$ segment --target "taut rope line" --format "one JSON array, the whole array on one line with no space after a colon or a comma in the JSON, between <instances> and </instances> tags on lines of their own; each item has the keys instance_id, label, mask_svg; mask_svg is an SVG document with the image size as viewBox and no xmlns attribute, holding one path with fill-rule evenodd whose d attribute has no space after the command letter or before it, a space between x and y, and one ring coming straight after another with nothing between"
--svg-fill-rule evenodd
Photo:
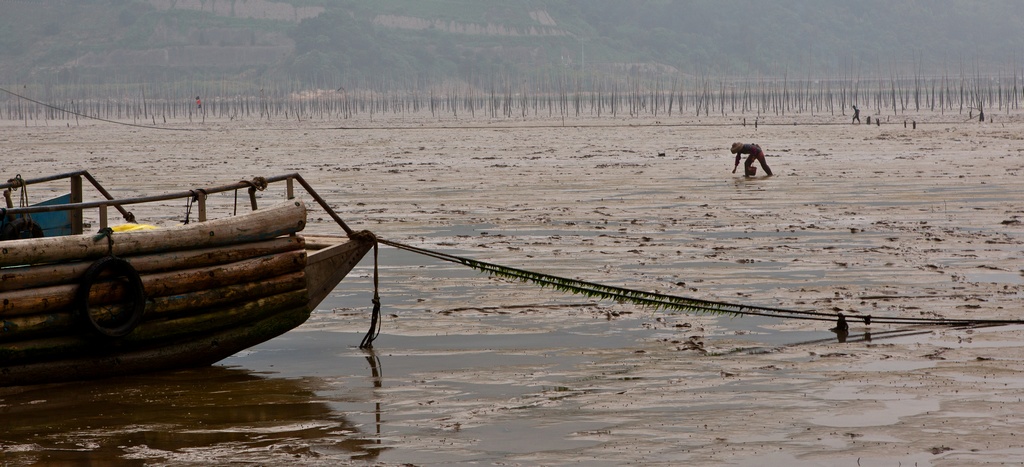
<instances>
[{"instance_id":1,"label":"taut rope line","mask_svg":"<svg viewBox=\"0 0 1024 467\"><path fill-rule=\"evenodd\" d=\"M603 299L627 301L638 305L655 309L668 309L692 313L701 313L752 316L823 321L843 321L843 313L830 313L738 304L685 297L618 287L562 277L494 264L409 245L377 237L377 242L396 248L449 262L461 264L493 276L535 283L543 287L551 287L560 291ZM868 325L872 323L887 324L956 326L1024 324L1024 320L962 319L882 317L868 315L844 317Z\"/></svg>"},{"instance_id":2,"label":"taut rope line","mask_svg":"<svg viewBox=\"0 0 1024 467\"><path fill-rule=\"evenodd\" d=\"M114 124L140 128L153 129L176 131L196 131L201 129L189 128L175 128L145 125L116 121L89 115L59 107L36 100L30 98L13 92L0 87L0 91L21 99L58 111L85 118Z\"/></svg>"}]
</instances>

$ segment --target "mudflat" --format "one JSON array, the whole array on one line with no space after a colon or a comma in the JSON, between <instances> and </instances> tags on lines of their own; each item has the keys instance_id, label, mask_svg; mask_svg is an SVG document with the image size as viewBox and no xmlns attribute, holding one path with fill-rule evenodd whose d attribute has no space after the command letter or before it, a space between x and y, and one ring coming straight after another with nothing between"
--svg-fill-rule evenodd
<instances>
[{"instance_id":1,"label":"mudflat","mask_svg":"<svg viewBox=\"0 0 1024 467\"><path fill-rule=\"evenodd\" d=\"M741 117L487 121L401 117L345 120L172 122L159 128L92 121L0 121L3 177L35 177L85 168L119 197L175 191L297 171L357 230L368 229L380 237L496 263L607 284L710 300L846 314L852 328L843 343L827 330L833 322L753 320L653 311L618 303L601 303L536 287L401 263L385 268L385 318L377 349L394 368L402 360L438 354L446 363L396 370L378 392L360 397L385 405L384 423L357 436L386 441L375 460L382 463L491 461L530 464L597 463L787 465L836 463L950 465L1024 461L1024 418L1019 416L1024 380L1024 325L965 328L863 324L863 316L1024 320L1024 118L997 114L994 122L980 123L957 114L882 117L882 125L849 125L845 116L768 117L743 126ZM329 302L295 333L359 333L366 327L366 303ZM761 144L775 176L743 177L727 148L735 141ZM487 356L458 363L465 349L415 346L451 334L477 337L469 347ZM170 203L135 215L153 224L180 222L187 206ZM326 215L313 210L307 232L314 234L342 234ZM498 344L490 355L485 339L521 335L522 345ZM260 366L258 352L228 364ZM60 191L42 188L28 192L34 202ZM562 346L544 336L575 329ZM212 215L229 213L231 202L224 195ZM525 362L505 363L509 355L529 356ZM372 267L361 265L363 285Z\"/></svg>"}]
</instances>

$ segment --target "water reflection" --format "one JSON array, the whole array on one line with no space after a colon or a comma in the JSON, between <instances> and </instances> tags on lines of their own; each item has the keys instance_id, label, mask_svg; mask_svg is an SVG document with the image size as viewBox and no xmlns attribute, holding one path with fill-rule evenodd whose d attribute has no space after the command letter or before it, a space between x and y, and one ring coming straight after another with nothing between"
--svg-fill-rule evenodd
<instances>
[{"instance_id":1,"label":"water reflection","mask_svg":"<svg viewBox=\"0 0 1024 467\"><path fill-rule=\"evenodd\" d=\"M366 354L366 359L372 371L372 379L374 388L382 388L383 386L380 360L376 354L372 349L362 349ZM381 426L382 422L381 417L382 410L380 400L376 398L374 414L376 431L374 439L377 444L380 444Z\"/></svg>"},{"instance_id":2,"label":"water reflection","mask_svg":"<svg viewBox=\"0 0 1024 467\"><path fill-rule=\"evenodd\" d=\"M905 328L899 329L872 333L870 330L865 330L860 334L851 334L849 330L832 330L836 337L825 339L819 339L791 344L788 346L809 346L825 344L834 342L843 343L871 343L873 339L891 339L912 336L932 334L935 328Z\"/></svg>"},{"instance_id":3,"label":"water reflection","mask_svg":"<svg viewBox=\"0 0 1024 467\"><path fill-rule=\"evenodd\" d=\"M83 463L98 465L151 464L155 462L188 463L282 463L286 461L349 460L374 461L380 452L379 441L366 441L355 425L330 406L343 400L327 400L316 392L326 383L314 378L292 379L265 377L249 371L214 366L205 368L78 383L0 389L0 447L5 465ZM375 385L380 385L379 367L371 354ZM380 430L380 410L377 406L377 434Z\"/></svg>"}]
</instances>

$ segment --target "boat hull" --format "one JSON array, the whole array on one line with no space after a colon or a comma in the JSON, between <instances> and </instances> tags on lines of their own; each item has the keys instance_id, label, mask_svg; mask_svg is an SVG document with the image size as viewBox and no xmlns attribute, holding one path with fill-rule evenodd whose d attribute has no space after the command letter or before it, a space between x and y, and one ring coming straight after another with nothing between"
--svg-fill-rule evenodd
<instances>
[{"instance_id":1,"label":"boat hull","mask_svg":"<svg viewBox=\"0 0 1024 467\"><path fill-rule=\"evenodd\" d=\"M341 239L329 248L308 252L304 238L297 234L305 227L306 210L302 201L291 201L239 216L172 228L114 233L106 237L87 235L17 240L0 243L0 387L102 377L184 367L207 365L279 335L302 324L319 304L372 247L372 241ZM130 283L122 277L107 278L101 273L83 294L84 278L97 262L110 261L110 256L128 263L137 275L145 296L140 322L124 335L110 336L86 318L97 308L120 314L136 304Z\"/></svg>"}]
</instances>

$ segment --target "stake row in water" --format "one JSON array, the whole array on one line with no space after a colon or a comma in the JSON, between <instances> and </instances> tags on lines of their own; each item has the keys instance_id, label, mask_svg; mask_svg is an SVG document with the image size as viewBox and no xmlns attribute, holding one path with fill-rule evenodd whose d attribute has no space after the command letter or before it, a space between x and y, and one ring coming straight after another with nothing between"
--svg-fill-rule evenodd
<instances>
[{"instance_id":1,"label":"stake row in water","mask_svg":"<svg viewBox=\"0 0 1024 467\"><path fill-rule=\"evenodd\" d=\"M329 79L298 85L294 83L199 81L190 82L101 84L40 82L12 87L18 93L0 88L0 119L32 121L73 120L78 116L158 125L171 120L205 121L206 117L237 120L326 120L383 115L428 115L436 117L528 118L704 116L714 115L762 118L766 116L819 115L846 116L855 104L876 115L897 116L925 111L956 115L1018 110L1024 95L1024 84L1015 72L994 76L974 67L973 71L961 64L958 74L925 75L920 69L904 74L894 68L869 78L854 70L795 78L783 71L780 76L716 77L705 74L671 74L639 71L630 73L571 72L527 76L499 75L423 84L414 80L386 79L340 83Z\"/></svg>"}]
</instances>

